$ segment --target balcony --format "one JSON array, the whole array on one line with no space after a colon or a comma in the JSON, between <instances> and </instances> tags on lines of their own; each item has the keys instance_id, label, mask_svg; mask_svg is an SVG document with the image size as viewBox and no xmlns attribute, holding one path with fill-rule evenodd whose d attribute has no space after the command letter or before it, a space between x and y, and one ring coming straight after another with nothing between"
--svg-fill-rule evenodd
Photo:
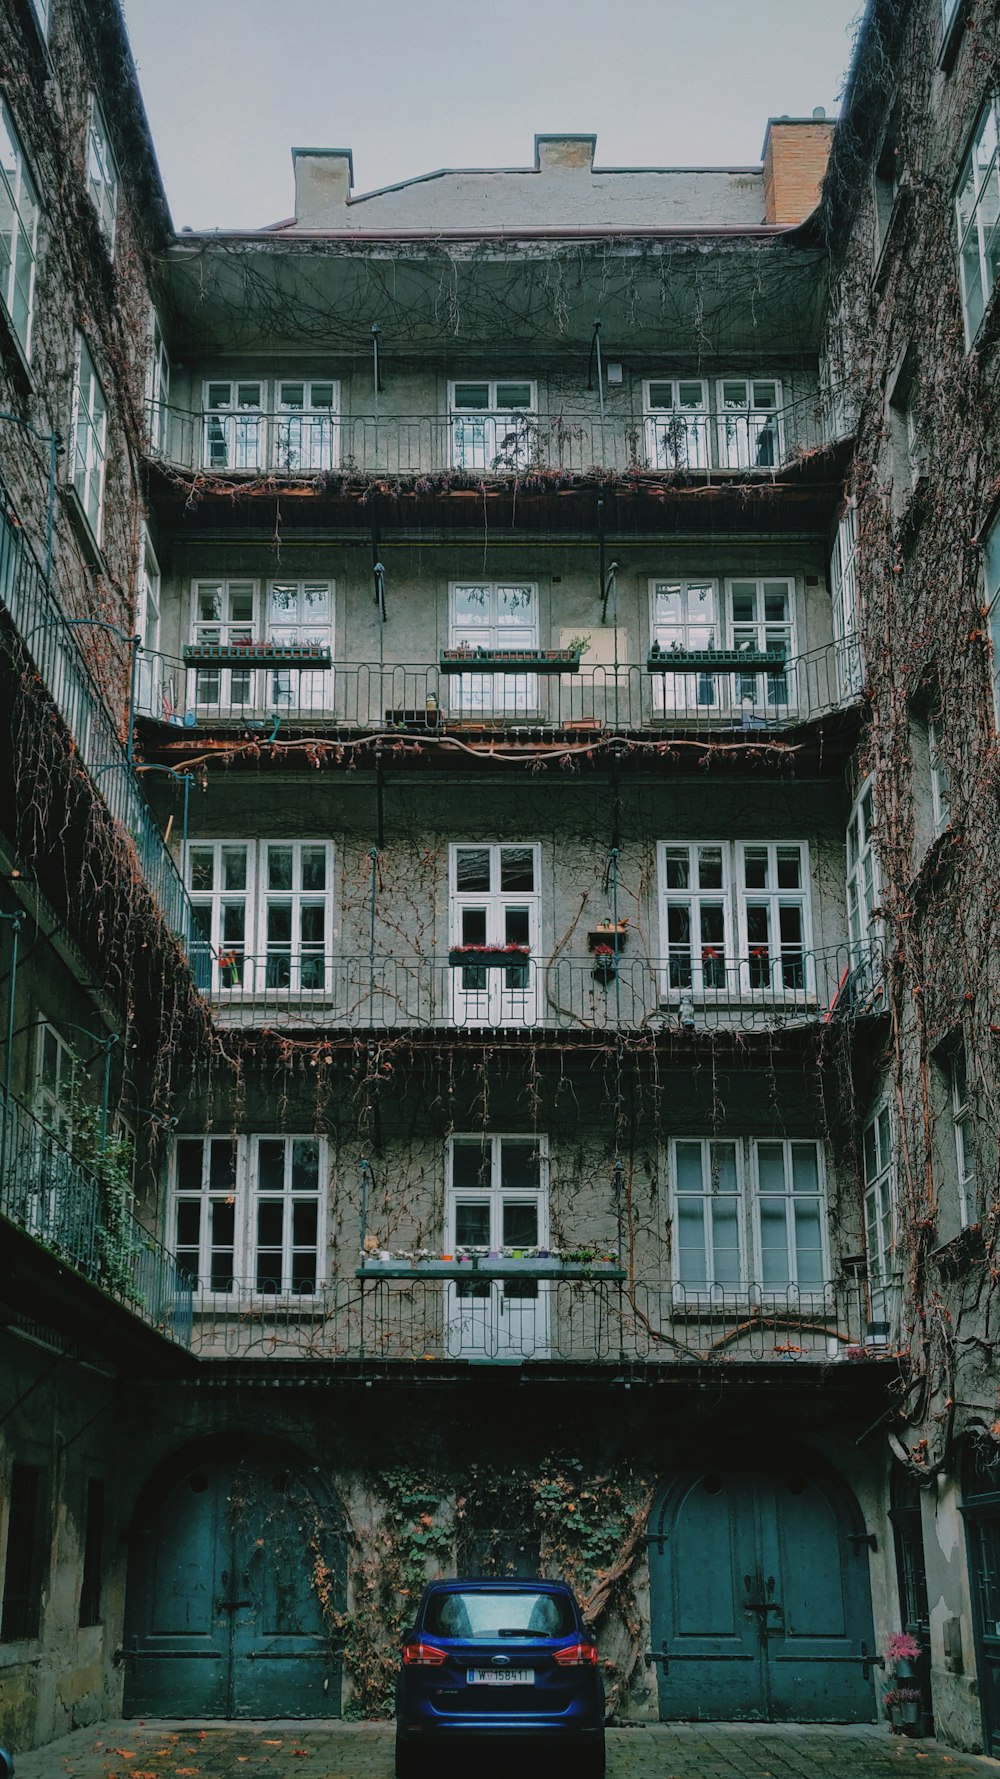
<instances>
[{"instance_id":1,"label":"balcony","mask_svg":"<svg viewBox=\"0 0 1000 1779\"><path fill-rule=\"evenodd\" d=\"M184 885L153 817L102 694L77 643L78 629L89 625L91 620L76 621L63 612L21 533L16 530L0 504L0 609L6 610L24 648L71 736L77 761L85 767L97 793L134 845L137 865L173 934L184 947L191 929L191 911Z\"/></svg>"},{"instance_id":2,"label":"balcony","mask_svg":"<svg viewBox=\"0 0 1000 1779\"><path fill-rule=\"evenodd\" d=\"M857 643L851 638L777 663L737 665L738 655L721 656L718 667L700 658L687 669L684 653L667 649L643 662L588 665L587 656L565 670L502 671L491 662L450 658L431 664L334 662L330 667L257 667L247 651L228 650L229 660L206 665L163 653L140 654L138 713L172 729L250 732L305 729L315 733L470 738L480 735L528 739L548 734L598 740L623 735L657 738L674 729L689 737L712 736L743 742L810 723L859 705L863 680Z\"/></svg>"},{"instance_id":3,"label":"balcony","mask_svg":"<svg viewBox=\"0 0 1000 1779\"><path fill-rule=\"evenodd\" d=\"M187 472L231 478L323 478L335 484L379 478L452 480L456 487L477 486L486 476L539 485L586 480L661 478L701 481L771 477L824 446L820 401L815 395L782 408L727 408L724 412L651 410L644 414L599 414L593 410L553 413L396 414L268 411L258 408L223 411L151 405L146 419L151 456Z\"/></svg>"},{"instance_id":4,"label":"balcony","mask_svg":"<svg viewBox=\"0 0 1000 1779\"><path fill-rule=\"evenodd\" d=\"M667 1367L764 1365L843 1366L886 1356L889 1345L882 1322L874 1322L865 1281L851 1278L811 1289L758 1283L724 1288L690 1287L663 1278L643 1276L616 1282L599 1279L508 1284L504 1281L450 1283L416 1279L334 1280L308 1294L268 1296L241 1282L225 1293L202 1292L194 1306L194 1350L204 1359L232 1358L421 1366L442 1361L525 1364L550 1362Z\"/></svg>"},{"instance_id":5,"label":"balcony","mask_svg":"<svg viewBox=\"0 0 1000 1779\"><path fill-rule=\"evenodd\" d=\"M100 1182L21 1103L0 1093L0 1217L29 1236L57 1260L141 1319L151 1329L185 1348L191 1345L193 1283L170 1253L130 1215L117 1210L109 1221Z\"/></svg>"},{"instance_id":6,"label":"balcony","mask_svg":"<svg viewBox=\"0 0 1000 1779\"><path fill-rule=\"evenodd\" d=\"M871 943L812 950L757 946L744 958L680 954L663 958L639 957L628 951L610 955L534 957L498 964L459 957L328 955L277 950L257 957L236 949L216 955L206 945L191 952L196 981L211 1001L218 1026L312 1030L325 1032L447 1030L466 1032L629 1032L649 1035L792 1030L882 1014L885 1009L880 946Z\"/></svg>"}]
</instances>

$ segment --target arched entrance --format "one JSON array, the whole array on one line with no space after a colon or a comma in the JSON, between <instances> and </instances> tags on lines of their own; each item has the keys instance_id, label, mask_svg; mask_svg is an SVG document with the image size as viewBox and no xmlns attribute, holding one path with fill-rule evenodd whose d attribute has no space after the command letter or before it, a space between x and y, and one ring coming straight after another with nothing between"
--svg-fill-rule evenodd
<instances>
[{"instance_id":1,"label":"arched entrance","mask_svg":"<svg viewBox=\"0 0 1000 1779\"><path fill-rule=\"evenodd\" d=\"M866 1537L856 1501L837 1479L801 1453L778 1466L747 1469L712 1459L665 1488L651 1519L650 1564L652 1648L658 1672L660 1716L666 1720L864 1722L875 1719L874 1645Z\"/></svg>"},{"instance_id":2,"label":"arched entrance","mask_svg":"<svg viewBox=\"0 0 1000 1779\"><path fill-rule=\"evenodd\" d=\"M323 1717L340 1715L341 1668L335 1617L346 1605L346 1561L341 1519L314 1484L284 1451L262 1455L258 1444L253 1456L214 1446L181 1453L147 1486L135 1516L131 1543L124 1646L126 1716L169 1715L196 1717Z\"/></svg>"}]
</instances>

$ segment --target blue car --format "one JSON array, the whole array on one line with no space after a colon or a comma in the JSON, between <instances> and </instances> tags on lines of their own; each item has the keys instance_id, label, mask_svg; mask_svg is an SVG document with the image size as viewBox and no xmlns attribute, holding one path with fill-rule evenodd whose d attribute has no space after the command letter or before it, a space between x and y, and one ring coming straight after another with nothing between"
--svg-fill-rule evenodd
<instances>
[{"instance_id":1,"label":"blue car","mask_svg":"<svg viewBox=\"0 0 1000 1779\"><path fill-rule=\"evenodd\" d=\"M585 1624L571 1588L563 1581L477 1580L438 1580L425 1587L413 1626L404 1639L396 1693L396 1776L400 1779L429 1775L446 1748L468 1755L472 1744L510 1747L513 1741L564 1754L566 1771L576 1779L602 1779L605 1771L604 1696L595 1638Z\"/></svg>"}]
</instances>

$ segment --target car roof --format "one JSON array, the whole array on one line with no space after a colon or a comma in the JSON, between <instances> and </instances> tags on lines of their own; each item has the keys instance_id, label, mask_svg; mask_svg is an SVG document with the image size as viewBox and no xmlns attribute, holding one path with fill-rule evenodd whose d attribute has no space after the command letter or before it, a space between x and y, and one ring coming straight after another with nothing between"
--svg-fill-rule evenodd
<instances>
[{"instance_id":1,"label":"car roof","mask_svg":"<svg viewBox=\"0 0 1000 1779\"><path fill-rule=\"evenodd\" d=\"M470 1578L439 1578L426 1584L421 1599L427 1599L431 1594L442 1591L485 1592L495 1591L512 1592L539 1592L562 1593L576 1600L569 1582L561 1580L491 1577L474 1577Z\"/></svg>"}]
</instances>

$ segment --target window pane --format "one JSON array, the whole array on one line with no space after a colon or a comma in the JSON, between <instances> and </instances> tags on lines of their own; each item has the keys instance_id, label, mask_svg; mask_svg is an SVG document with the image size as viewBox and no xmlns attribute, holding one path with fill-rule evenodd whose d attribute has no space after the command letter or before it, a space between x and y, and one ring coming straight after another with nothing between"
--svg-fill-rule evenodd
<instances>
[{"instance_id":1,"label":"window pane","mask_svg":"<svg viewBox=\"0 0 1000 1779\"><path fill-rule=\"evenodd\" d=\"M506 1189L539 1189L539 1156L533 1142L517 1142L504 1140L501 1144L501 1186Z\"/></svg>"},{"instance_id":2,"label":"window pane","mask_svg":"<svg viewBox=\"0 0 1000 1779\"><path fill-rule=\"evenodd\" d=\"M676 1162L677 1182L679 1191L703 1191L702 1173L702 1156L701 1147L699 1143L679 1142L676 1146Z\"/></svg>"},{"instance_id":3,"label":"window pane","mask_svg":"<svg viewBox=\"0 0 1000 1779\"><path fill-rule=\"evenodd\" d=\"M326 852L323 846L310 846L302 848L301 859L301 886L304 891L318 891L326 889Z\"/></svg>"},{"instance_id":4,"label":"window pane","mask_svg":"<svg viewBox=\"0 0 1000 1779\"><path fill-rule=\"evenodd\" d=\"M667 889L685 889L689 887L690 875L689 855L686 849L668 849L664 856L665 864L666 885Z\"/></svg>"},{"instance_id":5,"label":"window pane","mask_svg":"<svg viewBox=\"0 0 1000 1779\"><path fill-rule=\"evenodd\" d=\"M713 1194L722 1194L735 1195L738 1190L738 1179L736 1161L736 1146L732 1143L711 1143L710 1148L711 1187Z\"/></svg>"},{"instance_id":6,"label":"window pane","mask_svg":"<svg viewBox=\"0 0 1000 1779\"><path fill-rule=\"evenodd\" d=\"M763 1274L762 1283L769 1285L779 1284L784 1285L790 1282L785 1200L781 1199L761 1198L759 1205L760 1232Z\"/></svg>"},{"instance_id":7,"label":"window pane","mask_svg":"<svg viewBox=\"0 0 1000 1779\"><path fill-rule=\"evenodd\" d=\"M477 1203L457 1203L455 1209L455 1237L456 1245L462 1247L482 1246L489 1247L490 1241L490 1206L488 1201Z\"/></svg>"},{"instance_id":8,"label":"window pane","mask_svg":"<svg viewBox=\"0 0 1000 1779\"><path fill-rule=\"evenodd\" d=\"M762 1192L782 1193L785 1189L783 1150L781 1143L760 1143L757 1147L758 1173L759 1185Z\"/></svg>"},{"instance_id":9,"label":"window pane","mask_svg":"<svg viewBox=\"0 0 1000 1779\"><path fill-rule=\"evenodd\" d=\"M290 903L269 901L267 907L267 937L268 945L290 945L292 936L292 909Z\"/></svg>"},{"instance_id":10,"label":"window pane","mask_svg":"<svg viewBox=\"0 0 1000 1779\"><path fill-rule=\"evenodd\" d=\"M744 854L744 881L747 888L768 888L768 854L766 848L746 848Z\"/></svg>"},{"instance_id":11,"label":"window pane","mask_svg":"<svg viewBox=\"0 0 1000 1779\"><path fill-rule=\"evenodd\" d=\"M496 404L498 409L506 410L513 409L527 409L531 407L531 387L529 383L511 383L498 383L496 387Z\"/></svg>"},{"instance_id":12,"label":"window pane","mask_svg":"<svg viewBox=\"0 0 1000 1779\"><path fill-rule=\"evenodd\" d=\"M269 846L267 850L267 863L268 889L291 890L293 886L293 851L291 847Z\"/></svg>"},{"instance_id":13,"label":"window pane","mask_svg":"<svg viewBox=\"0 0 1000 1779\"><path fill-rule=\"evenodd\" d=\"M454 405L456 409L473 410L487 410L489 406L489 383L459 383L454 386Z\"/></svg>"},{"instance_id":14,"label":"window pane","mask_svg":"<svg viewBox=\"0 0 1000 1779\"><path fill-rule=\"evenodd\" d=\"M726 1197L714 1203L712 1208L713 1270L714 1282L721 1285L739 1285L741 1278L737 1200Z\"/></svg>"},{"instance_id":15,"label":"window pane","mask_svg":"<svg viewBox=\"0 0 1000 1779\"><path fill-rule=\"evenodd\" d=\"M235 1192L236 1172L236 1146L226 1138L210 1141L209 1170L209 1187L212 1192L224 1192L231 1195Z\"/></svg>"},{"instance_id":16,"label":"window pane","mask_svg":"<svg viewBox=\"0 0 1000 1779\"><path fill-rule=\"evenodd\" d=\"M222 887L227 890L244 890L247 885L247 847L223 847L222 852Z\"/></svg>"},{"instance_id":17,"label":"window pane","mask_svg":"<svg viewBox=\"0 0 1000 1779\"><path fill-rule=\"evenodd\" d=\"M257 1240L260 1247L281 1249L284 1221L284 1204L280 1201L265 1200L258 1203L257 1222Z\"/></svg>"},{"instance_id":18,"label":"window pane","mask_svg":"<svg viewBox=\"0 0 1000 1779\"><path fill-rule=\"evenodd\" d=\"M258 1182L260 1190L270 1192L281 1192L284 1186L284 1142L280 1139L261 1139L258 1144Z\"/></svg>"},{"instance_id":19,"label":"window pane","mask_svg":"<svg viewBox=\"0 0 1000 1779\"><path fill-rule=\"evenodd\" d=\"M798 848L777 848L777 883L780 888L794 888L801 887L801 856Z\"/></svg>"},{"instance_id":20,"label":"window pane","mask_svg":"<svg viewBox=\"0 0 1000 1779\"><path fill-rule=\"evenodd\" d=\"M491 886L490 873L490 854L488 849L478 849L460 848L456 856L456 885L459 892L474 892L489 891Z\"/></svg>"},{"instance_id":21,"label":"window pane","mask_svg":"<svg viewBox=\"0 0 1000 1779\"><path fill-rule=\"evenodd\" d=\"M677 1213L677 1236L679 1255L678 1273L681 1281L686 1285L695 1287L708 1285L704 1233L704 1200L683 1197L678 1200Z\"/></svg>"},{"instance_id":22,"label":"window pane","mask_svg":"<svg viewBox=\"0 0 1000 1779\"><path fill-rule=\"evenodd\" d=\"M292 1160L291 1183L294 1192L317 1191L319 1184L319 1144L316 1138L294 1139L292 1146Z\"/></svg>"},{"instance_id":23,"label":"window pane","mask_svg":"<svg viewBox=\"0 0 1000 1779\"><path fill-rule=\"evenodd\" d=\"M531 848L505 847L501 849L500 886L501 890L520 891L532 891L534 887L534 854Z\"/></svg>"},{"instance_id":24,"label":"window pane","mask_svg":"<svg viewBox=\"0 0 1000 1779\"><path fill-rule=\"evenodd\" d=\"M202 1163L203 1151L201 1139L192 1140L179 1139L176 1148L177 1189L184 1191L200 1191L202 1182Z\"/></svg>"},{"instance_id":25,"label":"window pane","mask_svg":"<svg viewBox=\"0 0 1000 1779\"><path fill-rule=\"evenodd\" d=\"M538 1211L536 1203L516 1203L504 1202L503 1207L503 1245L508 1246L535 1246L538 1241Z\"/></svg>"},{"instance_id":26,"label":"window pane","mask_svg":"<svg viewBox=\"0 0 1000 1779\"><path fill-rule=\"evenodd\" d=\"M812 1144L792 1144L792 1191L804 1193L816 1193L819 1187L816 1150Z\"/></svg>"},{"instance_id":27,"label":"window pane","mask_svg":"<svg viewBox=\"0 0 1000 1779\"><path fill-rule=\"evenodd\" d=\"M490 1149L477 1140L473 1143L455 1141L452 1152L452 1177L454 1186L459 1189L488 1187L490 1183Z\"/></svg>"}]
</instances>

